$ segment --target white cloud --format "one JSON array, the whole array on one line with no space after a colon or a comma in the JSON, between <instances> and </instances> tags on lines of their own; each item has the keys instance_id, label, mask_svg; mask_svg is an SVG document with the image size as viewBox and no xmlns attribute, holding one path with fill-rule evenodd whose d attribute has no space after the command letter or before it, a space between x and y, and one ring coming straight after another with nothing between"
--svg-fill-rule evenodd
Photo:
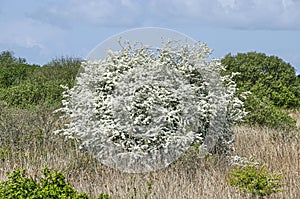
<instances>
[{"instance_id":1,"label":"white cloud","mask_svg":"<svg viewBox=\"0 0 300 199\"><path fill-rule=\"evenodd\" d=\"M300 0L204 0L150 0L146 1L140 0L89 0L85 1L77 0L67 0L48 4L32 15L35 19L42 20L55 25L63 27L70 26L77 26L73 24L80 23L93 25L112 26L138 26L146 24L149 25L172 24L186 25L189 24L199 25L220 26L230 28L259 29L300 29Z\"/></svg>"},{"instance_id":2,"label":"white cloud","mask_svg":"<svg viewBox=\"0 0 300 199\"><path fill-rule=\"evenodd\" d=\"M9 22L5 21L0 21L0 26L4 31L0 31L0 44L7 45L17 46L23 48L32 48L39 49L40 54L47 54L50 50L49 41L57 40L57 46L59 46L61 42L60 41L64 35L64 32L55 27L45 24L44 24L24 18L20 20L10 20Z\"/></svg>"},{"instance_id":3,"label":"white cloud","mask_svg":"<svg viewBox=\"0 0 300 199\"><path fill-rule=\"evenodd\" d=\"M67 0L62 2L56 3L50 3L43 7L38 8L38 10L30 15L33 19L39 20L62 27L70 26L74 27L78 24L100 25L111 26L133 26L140 22L139 18L143 13L143 4L137 1L131 0L101 0L103 1L95 0L82 1L78 0Z\"/></svg>"},{"instance_id":4,"label":"white cloud","mask_svg":"<svg viewBox=\"0 0 300 199\"><path fill-rule=\"evenodd\" d=\"M77 57L84 57L96 43L105 39L109 36L133 27L154 26L173 28L205 41L212 45L211 47L216 49L217 56L222 56L230 51L259 50L280 56L293 63L299 72L299 45L297 45L300 28L300 0L88 0L84 1L80 0L43 0L39 1L33 0L24 1L10 0L0 0L0 49L5 50L9 49L18 52L20 56L28 58L34 63L43 63L57 56L67 55ZM273 29L285 31L240 31L235 29ZM231 42L224 43L225 39ZM204 34L206 29L208 33Z\"/></svg>"},{"instance_id":5,"label":"white cloud","mask_svg":"<svg viewBox=\"0 0 300 199\"><path fill-rule=\"evenodd\" d=\"M218 26L233 28L256 29L300 29L300 2L291 0L213 0L209 1L203 0L189 0L183 1L177 0L173 1L169 0L161 1L153 0L152 8L157 13L161 13L165 20L172 23Z\"/></svg>"}]
</instances>

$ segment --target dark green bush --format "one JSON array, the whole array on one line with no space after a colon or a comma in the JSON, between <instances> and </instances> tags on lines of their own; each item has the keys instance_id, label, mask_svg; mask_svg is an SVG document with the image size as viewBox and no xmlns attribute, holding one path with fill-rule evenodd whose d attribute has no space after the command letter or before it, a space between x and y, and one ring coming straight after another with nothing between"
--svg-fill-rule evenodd
<instances>
[{"instance_id":1,"label":"dark green bush","mask_svg":"<svg viewBox=\"0 0 300 199\"><path fill-rule=\"evenodd\" d=\"M250 91L254 93L259 96L264 96L270 99L276 106L289 108L300 107L300 91L297 86L297 78L295 70L291 65L285 62L281 59L275 56L268 56L263 53L250 52L248 53L238 53L235 57L229 54L222 59L222 63L225 67L227 71L226 73L239 72L240 74L236 75L234 79L237 85L241 92L246 91Z\"/></svg>"},{"instance_id":2,"label":"dark green bush","mask_svg":"<svg viewBox=\"0 0 300 199\"><path fill-rule=\"evenodd\" d=\"M87 199L92 198L85 193L80 193L73 188L66 180L63 174L58 171L51 173L49 168L45 168L43 171L43 175L41 179L34 179L26 176L25 170L16 170L8 175L8 180L4 181L0 183L0 198L7 199L19 199L23 198L34 199L56 198L67 199ZM110 196L106 194L100 194L98 199L110 199Z\"/></svg>"},{"instance_id":3,"label":"dark green bush","mask_svg":"<svg viewBox=\"0 0 300 199\"><path fill-rule=\"evenodd\" d=\"M281 110L288 108L296 109L300 107L300 96L299 77L296 76L295 70L292 66L276 56L268 56L262 53L250 52L248 53L239 53L236 55L229 54L222 59L222 63L226 70L223 75L229 75L233 73L237 73L233 79L236 82L238 90L237 94L247 91L251 91L252 94L244 101L246 110L250 113L248 115L245 119L245 122L252 124L266 125L277 128L294 128L296 123L296 122Z\"/></svg>"},{"instance_id":4,"label":"dark green bush","mask_svg":"<svg viewBox=\"0 0 300 199\"><path fill-rule=\"evenodd\" d=\"M300 73L297 77L297 89L300 90Z\"/></svg>"},{"instance_id":5,"label":"dark green bush","mask_svg":"<svg viewBox=\"0 0 300 199\"><path fill-rule=\"evenodd\" d=\"M289 116L288 115L288 114L282 111L277 107L273 104L273 102L266 97L259 97L254 94L248 96L248 98L245 102L246 111L251 112L243 119L248 123L254 125L258 124L259 125L264 126L262 125L267 125L274 128L280 129L284 129L286 130L294 128L296 124L296 121Z\"/></svg>"}]
</instances>

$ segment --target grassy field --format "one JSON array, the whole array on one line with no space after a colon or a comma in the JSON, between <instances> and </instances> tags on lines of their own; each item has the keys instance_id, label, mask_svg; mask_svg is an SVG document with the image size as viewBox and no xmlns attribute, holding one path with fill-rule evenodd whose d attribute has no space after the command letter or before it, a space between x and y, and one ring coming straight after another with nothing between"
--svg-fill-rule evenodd
<instances>
[{"instance_id":1,"label":"grassy field","mask_svg":"<svg viewBox=\"0 0 300 199\"><path fill-rule=\"evenodd\" d=\"M205 198L228 199L251 198L251 194L245 194L230 186L226 180L228 172L233 168L229 164L227 159L215 156L208 156L204 158L199 158L192 153L188 154L183 158L174 163L167 168L155 172L140 174L128 174L105 167L95 160L86 152L76 151L76 145L70 141L66 141L61 137L52 134L52 130L59 126L59 122L51 116L51 111L41 109L32 113L25 110L13 110L2 108L0 116L0 125L1 131L0 142L0 181L6 180L6 173L19 168L25 168L29 176L35 177L41 174L41 168L47 166L54 170L59 170L63 172L70 183L78 190L96 196L102 193L108 193L114 198L135 198L139 199L146 198L170 199L189 198L194 199ZM234 128L236 141L233 146L237 149L231 154L248 157L252 156L265 165L270 172L284 174L282 181L285 185L282 192L271 195L266 198L277 198L296 199L300 198L300 146L299 131L291 132L283 132L267 128L244 126L238 126ZM295 112L293 116L300 121L300 112Z\"/></svg>"}]
</instances>

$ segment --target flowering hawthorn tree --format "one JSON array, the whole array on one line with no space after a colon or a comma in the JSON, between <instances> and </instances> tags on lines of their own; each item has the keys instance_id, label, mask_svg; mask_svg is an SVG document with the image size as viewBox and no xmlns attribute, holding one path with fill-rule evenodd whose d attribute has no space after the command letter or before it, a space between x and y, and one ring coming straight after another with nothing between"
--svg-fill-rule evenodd
<instances>
[{"instance_id":1,"label":"flowering hawthorn tree","mask_svg":"<svg viewBox=\"0 0 300 199\"><path fill-rule=\"evenodd\" d=\"M218 59L208 60L211 51L205 44L183 45L176 41L163 42L162 48L152 49L140 43L131 44L127 42L119 43L123 49L116 51L108 51L108 55L105 59L97 61L84 61L78 75L76 84L72 89L65 88L63 107L57 111L65 112L64 116L71 119L60 132L79 141L82 147L87 149L104 164L129 172L143 172L165 167L174 161L187 149L194 143L200 143L201 149L211 153L226 153L232 141L230 127L244 116L243 103L234 96L236 89L235 85L230 76L220 76L220 72L224 70Z\"/></svg>"}]
</instances>

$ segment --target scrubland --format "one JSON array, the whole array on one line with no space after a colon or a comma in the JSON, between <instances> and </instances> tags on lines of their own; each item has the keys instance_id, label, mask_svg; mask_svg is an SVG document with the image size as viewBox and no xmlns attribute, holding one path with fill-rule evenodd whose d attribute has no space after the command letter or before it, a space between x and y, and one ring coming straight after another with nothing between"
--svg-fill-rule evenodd
<instances>
[{"instance_id":1,"label":"scrubland","mask_svg":"<svg viewBox=\"0 0 300 199\"><path fill-rule=\"evenodd\" d=\"M252 198L250 194L243 193L227 184L228 173L232 168L227 158L211 155L201 158L193 151L189 151L177 161L166 168L153 172L138 174L128 174L105 166L84 151L80 151L74 142L53 134L53 130L61 127L61 122L53 115L51 110L41 108L34 111L7 108L3 107L1 111L0 120L1 135L0 140L0 181L6 180L6 173L23 167L29 176L35 178L41 174L41 169L47 166L53 170L59 170L64 173L67 179L78 191L87 193L93 196L97 196L101 193L106 193L115 198L156 198L160 199L177 198L235 198ZM266 198L280 198L295 199L300 198L300 138L299 129L291 131L276 130L271 128L254 126L240 125L234 127L235 149L231 154L249 158L253 157L261 163L266 165L267 170L272 173L278 173L283 175L282 183L284 184L282 192L272 194ZM293 111L292 116L299 121L300 115L299 111Z\"/></svg>"}]
</instances>

